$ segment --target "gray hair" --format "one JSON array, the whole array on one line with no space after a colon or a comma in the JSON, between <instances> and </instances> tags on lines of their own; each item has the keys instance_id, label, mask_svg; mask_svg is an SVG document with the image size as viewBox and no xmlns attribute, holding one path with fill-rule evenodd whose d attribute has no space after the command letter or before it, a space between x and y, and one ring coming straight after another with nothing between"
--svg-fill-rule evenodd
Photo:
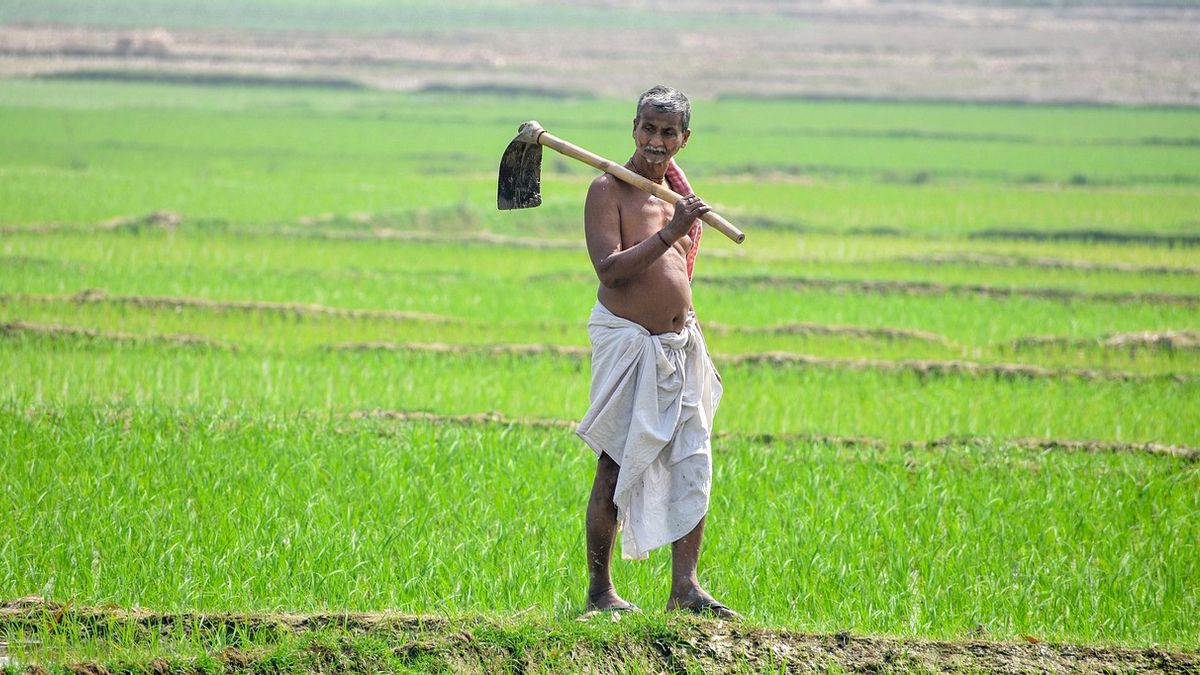
<instances>
[{"instance_id":1,"label":"gray hair","mask_svg":"<svg viewBox=\"0 0 1200 675\"><path fill-rule=\"evenodd\" d=\"M637 111L637 116L640 117L642 110L648 106L661 113L680 113L682 130L689 129L691 111L690 100L679 90L661 85L656 85L642 94L638 100Z\"/></svg>"}]
</instances>

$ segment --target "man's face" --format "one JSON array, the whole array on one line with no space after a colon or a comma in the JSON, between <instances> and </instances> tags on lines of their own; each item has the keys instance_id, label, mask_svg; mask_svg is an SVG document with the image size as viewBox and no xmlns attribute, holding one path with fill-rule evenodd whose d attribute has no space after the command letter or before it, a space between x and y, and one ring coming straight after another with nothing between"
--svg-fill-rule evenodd
<instances>
[{"instance_id":1,"label":"man's face","mask_svg":"<svg viewBox=\"0 0 1200 675\"><path fill-rule=\"evenodd\" d=\"M682 128L681 119L683 114L659 112L650 107L645 107L634 121L633 137L637 145L636 152L646 164L653 165L668 162L686 143L691 131Z\"/></svg>"}]
</instances>

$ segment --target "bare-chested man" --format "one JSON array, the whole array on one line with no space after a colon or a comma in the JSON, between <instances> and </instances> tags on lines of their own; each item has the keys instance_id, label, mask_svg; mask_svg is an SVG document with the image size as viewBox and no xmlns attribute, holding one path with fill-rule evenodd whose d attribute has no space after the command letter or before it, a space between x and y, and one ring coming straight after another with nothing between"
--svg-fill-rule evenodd
<instances>
[{"instance_id":1,"label":"bare-chested man","mask_svg":"<svg viewBox=\"0 0 1200 675\"><path fill-rule=\"evenodd\" d=\"M737 615L714 599L700 584L696 573L711 484L710 430L721 387L693 314L687 256L693 244L689 232L695 219L711 209L693 194L675 206L605 174L591 183L584 212L587 247L600 283L597 304L588 325L593 348L591 405L577 433L598 453L598 466L587 510L587 552L590 578L588 610L625 610L637 608L619 596L611 579L610 562L618 522L623 529L622 550L626 558L644 558L650 549L672 543L672 584L667 608L731 617ZM688 143L691 105L681 91L657 86L640 97L633 125L635 150L626 167L651 180L663 183L671 158Z\"/></svg>"}]
</instances>

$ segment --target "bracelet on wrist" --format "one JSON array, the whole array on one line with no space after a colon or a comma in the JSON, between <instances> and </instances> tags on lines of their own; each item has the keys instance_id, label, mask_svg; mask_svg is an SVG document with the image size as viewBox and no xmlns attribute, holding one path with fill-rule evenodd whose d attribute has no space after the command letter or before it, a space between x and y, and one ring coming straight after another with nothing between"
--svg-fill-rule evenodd
<instances>
[{"instance_id":1,"label":"bracelet on wrist","mask_svg":"<svg viewBox=\"0 0 1200 675\"><path fill-rule=\"evenodd\" d=\"M671 244L663 237L661 229L657 233L660 240L668 249L671 248Z\"/></svg>"}]
</instances>

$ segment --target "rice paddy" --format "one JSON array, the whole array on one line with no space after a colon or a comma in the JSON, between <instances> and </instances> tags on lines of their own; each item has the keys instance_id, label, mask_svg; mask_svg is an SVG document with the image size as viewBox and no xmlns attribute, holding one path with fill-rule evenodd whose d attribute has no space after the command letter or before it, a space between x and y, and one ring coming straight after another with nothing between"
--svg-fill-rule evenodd
<instances>
[{"instance_id":1,"label":"rice paddy","mask_svg":"<svg viewBox=\"0 0 1200 675\"><path fill-rule=\"evenodd\" d=\"M176 612L401 612L518 622L470 629L496 644L534 644L518 626L567 632L584 601L583 511L595 459L570 429L586 408L589 382L586 322L597 284L581 242L586 170L548 155L543 171L546 205L535 211L495 212L495 163L520 121L534 117L559 134L616 159L627 155L630 104L620 101L268 88L28 81L0 87L0 462L0 600L39 596L52 603ZM749 234L742 248L707 233L697 265L695 304L726 389L716 424L714 499L701 566L702 579L755 628L907 638L1029 640L1183 651L1200 650L1200 268L1200 114L1194 110L722 99L696 102L693 141L680 159L695 187ZM104 644L0 620L0 639L53 645L56 661L150 658L140 628ZM649 611L629 631L662 631L670 555L660 550L646 563L616 565L618 587ZM212 653L276 642L248 632L232 639L173 636L164 649L196 669L225 667Z\"/></svg>"}]
</instances>

